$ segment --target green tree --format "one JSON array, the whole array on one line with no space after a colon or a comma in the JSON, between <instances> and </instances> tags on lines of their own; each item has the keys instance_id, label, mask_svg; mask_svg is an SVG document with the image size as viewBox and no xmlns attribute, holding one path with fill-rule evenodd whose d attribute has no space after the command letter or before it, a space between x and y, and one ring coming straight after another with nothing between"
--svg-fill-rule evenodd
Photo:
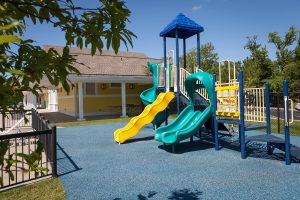
<instances>
[{"instance_id":1,"label":"green tree","mask_svg":"<svg viewBox=\"0 0 300 200\"><path fill-rule=\"evenodd\" d=\"M295 49L293 52L293 57L292 61L287 64L284 68L282 72L284 79L289 80L289 89L291 93L298 92L298 94L294 94L293 97L299 97L300 95L300 38L299 36L298 41Z\"/></svg>"},{"instance_id":2,"label":"green tree","mask_svg":"<svg viewBox=\"0 0 300 200\"><path fill-rule=\"evenodd\" d=\"M71 64L77 61L69 52L69 46L73 45L80 48L91 46L91 54L94 55L97 50L101 52L104 47L108 49L111 47L117 53L121 43L132 46L132 38L137 36L125 27L129 21L130 12L123 1L119 0L99 0L99 7L85 8L78 6L71 0L0 0L0 86L0 110L4 112L11 108L14 109L22 107L18 104L23 98L23 91L31 91L36 94L38 90L41 90L40 82L43 77L47 77L51 84L56 85L61 84L67 92L70 90L70 82L66 79L70 73L80 73ZM18 41L25 33L29 22L36 24L47 23L64 32L66 43L62 55L53 49L46 51L39 46L34 45L34 38L31 39Z\"/></svg>"},{"instance_id":3,"label":"green tree","mask_svg":"<svg viewBox=\"0 0 300 200\"><path fill-rule=\"evenodd\" d=\"M277 49L276 54L277 60L276 62L280 71L284 70L285 66L292 62L293 62L294 52L293 50L289 50L288 47L292 45L296 41L297 35L297 31L296 27L292 26L288 29L290 30L285 34L284 38L280 38L280 37L277 32L270 32L269 35L269 42L274 44L275 45Z\"/></svg>"},{"instance_id":4,"label":"green tree","mask_svg":"<svg viewBox=\"0 0 300 200\"><path fill-rule=\"evenodd\" d=\"M291 92L300 92L300 36L295 49L291 48L297 40L298 33L296 27L291 26L282 39L277 32L273 32L269 33L269 42L274 44L276 48L276 57L277 59L275 63L277 66L277 70L274 77L270 81L272 86L277 86L272 89L282 90L282 80L289 80L289 88Z\"/></svg>"},{"instance_id":5,"label":"green tree","mask_svg":"<svg viewBox=\"0 0 300 200\"><path fill-rule=\"evenodd\" d=\"M242 64L241 61L238 61L234 63L230 61L231 62L226 61L221 63L220 62L221 74L221 82L224 83L228 83L229 81L229 69L230 71L230 78L231 80L234 79L234 64L235 66L235 77L237 80L238 76L238 72L240 69ZM220 80L219 75L220 77L219 70L219 66L218 68L214 68L214 69L213 73L216 74L217 81L219 81Z\"/></svg>"},{"instance_id":6,"label":"green tree","mask_svg":"<svg viewBox=\"0 0 300 200\"><path fill-rule=\"evenodd\" d=\"M215 52L215 48L213 44L210 42L207 43L201 46L200 50L201 64L201 69L204 71L213 72L217 66L219 57L218 58L218 53ZM194 48L190 50L186 55L187 70L191 72L192 72L194 67L197 67L197 48ZM183 57L181 57L180 60L180 66L183 66Z\"/></svg>"},{"instance_id":7,"label":"green tree","mask_svg":"<svg viewBox=\"0 0 300 200\"><path fill-rule=\"evenodd\" d=\"M251 37L247 37L248 41L244 47L246 49L250 52L250 56L246 58L243 62L243 66L245 81L245 85L248 87L262 87L265 82L272 77L274 69L274 66L268 55L268 51L266 47L267 46L263 46L257 42L257 36L253 36Z\"/></svg>"}]
</instances>

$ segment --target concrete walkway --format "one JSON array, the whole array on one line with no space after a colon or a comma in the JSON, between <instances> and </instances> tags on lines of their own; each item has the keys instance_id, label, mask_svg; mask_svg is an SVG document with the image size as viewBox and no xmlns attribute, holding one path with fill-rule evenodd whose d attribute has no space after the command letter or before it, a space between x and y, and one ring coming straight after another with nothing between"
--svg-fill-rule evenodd
<instances>
[{"instance_id":1,"label":"concrete walkway","mask_svg":"<svg viewBox=\"0 0 300 200\"><path fill-rule=\"evenodd\" d=\"M116 144L113 139L113 131L125 124L111 124L105 125L86 126L58 129L58 170L67 195L67 199L92 199L127 200L166 199L173 200L222 199L300 199L300 163L294 163L287 167L282 159L282 154L276 154L269 158L263 146L255 144L250 148L252 153L246 160L242 160L234 144L224 143L225 147L219 151L215 151L212 144L195 139L195 143L185 142L178 145L176 154L169 153L169 149L164 150L161 144L153 140L154 131L150 125L143 128L141 132L137 137L122 145ZM291 140L300 145L300 138L294 136Z\"/></svg>"},{"instance_id":2,"label":"concrete walkway","mask_svg":"<svg viewBox=\"0 0 300 200\"><path fill-rule=\"evenodd\" d=\"M59 123L70 122L74 122L78 120L76 119L78 118L74 117L58 112L48 112L44 111L43 113L42 111L42 115L52 123ZM94 120L107 119L111 119L118 118L121 116L117 115L112 115L114 116L85 116L84 118L87 120Z\"/></svg>"}]
</instances>

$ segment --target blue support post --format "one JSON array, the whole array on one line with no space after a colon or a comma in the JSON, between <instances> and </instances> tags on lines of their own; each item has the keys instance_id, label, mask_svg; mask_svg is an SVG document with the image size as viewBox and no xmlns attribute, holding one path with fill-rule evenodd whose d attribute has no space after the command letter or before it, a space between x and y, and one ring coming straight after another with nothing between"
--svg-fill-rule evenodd
<instances>
[{"instance_id":1,"label":"blue support post","mask_svg":"<svg viewBox=\"0 0 300 200\"><path fill-rule=\"evenodd\" d=\"M290 135L289 118L288 100L288 81L286 80L285 79L283 83L284 95L284 118L285 136L285 155L286 165L290 165L291 163L291 157L290 140Z\"/></svg>"},{"instance_id":2,"label":"blue support post","mask_svg":"<svg viewBox=\"0 0 300 200\"><path fill-rule=\"evenodd\" d=\"M265 88L265 93L266 97L265 97L266 113L266 124L267 122L266 127L267 127L266 130L266 134L269 135L271 134L270 117L270 94L269 83L266 83ZM271 147L269 143L267 143L267 148L268 154L271 154Z\"/></svg>"},{"instance_id":3,"label":"blue support post","mask_svg":"<svg viewBox=\"0 0 300 200\"><path fill-rule=\"evenodd\" d=\"M180 89L179 80L180 76L179 75L180 71L179 70L179 42L178 31L176 28L176 69L177 71L176 76L177 92L177 113L179 116L180 112Z\"/></svg>"},{"instance_id":4,"label":"blue support post","mask_svg":"<svg viewBox=\"0 0 300 200\"><path fill-rule=\"evenodd\" d=\"M270 94L269 83L266 83L265 87L266 95L265 102L266 100L265 104L266 102L266 114L267 130L267 134L269 135L271 134L270 119Z\"/></svg>"},{"instance_id":5,"label":"blue support post","mask_svg":"<svg viewBox=\"0 0 300 200\"><path fill-rule=\"evenodd\" d=\"M186 69L186 39L183 39L183 59L184 69Z\"/></svg>"},{"instance_id":6,"label":"blue support post","mask_svg":"<svg viewBox=\"0 0 300 200\"><path fill-rule=\"evenodd\" d=\"M217 95L215 86L216 80L216 76L214 73L213 78L213 88L214 92L213 99L213 108L214 108L213 110L214 114L213 112L214 128L214 134L215 146L215 150L219 150L218 132L218 125L216 113L217 109Z\"/></svg>"},{"instance_id":7,"label":"blue support post","mask_svg":"<svg viewBox=\"0 0 300 200\"><path fill-rule=\"evenodd\" d=\"M201 63L200 52L200 33L197 33L197 68L199 71Z\"/></svg>"},{"instance_id":8,"label":"blue support post","mask_svg":"<svg viewBox=\"0 0 300 200\"><path fill-rule=\"evenodd\" d=\"M166 37L163 37L163 44L164 50L163 48L164 54L164 89L166 93L167 89L167 79L166 75L167 69L167 62L166 58L167 60L166 43ZM165 125L168 125L167 110L166 108L165 113Z\"/></svg>"},{"instance_id":9,"label":"blue support post","mask_svg":"<svg viewBox=\"0 0 300 200\"><path fill-rule=\"evenodd\" d=\"M238 79L239 83L239 101L240 108L239 106L240 118L240 123L239 128L241 151L241 158L244 159L246 158L246 152L245 135L245 129L244 112L244 101L243 78L243 71L241 71L240 70Z\"/></svg>"}]
</instances>

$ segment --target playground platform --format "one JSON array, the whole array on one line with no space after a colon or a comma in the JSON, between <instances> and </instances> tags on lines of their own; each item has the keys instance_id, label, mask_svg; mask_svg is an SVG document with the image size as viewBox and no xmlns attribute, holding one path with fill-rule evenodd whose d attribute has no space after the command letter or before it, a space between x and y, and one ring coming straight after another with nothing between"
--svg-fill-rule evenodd
<instances>
[{"instance_id":1,"label":"playground platform","mask_svg":"<svg viewBox=\"0 0 300 200\"><path fill-rule=\"evenodd\" d=\"M111 200L142 199L187 199L191 200L206 199L298 199L300 195L300 162L296 160L289 166L285 165L284 156L276 153L270 156L266 153L266 145L256 142L248 144L249 157L242 161L237 142L230 137L224 136L221 143L223 147L220 151L215 151L213 143L200 141L196 137L193 144L187 140L177 145L175 154L170 153L171 149L164 150L162 144L154 140L154 132L151 124L144 127L136 137L121 146L113 141L113 131L126 124L113 124L62 128L58 128L58 173L63 183L68 199L107 199ZM300 137L291 136L291 143L300 146ZM258 134L258 131L248 131L247 136Z\"/></svg>"}]
</instances>

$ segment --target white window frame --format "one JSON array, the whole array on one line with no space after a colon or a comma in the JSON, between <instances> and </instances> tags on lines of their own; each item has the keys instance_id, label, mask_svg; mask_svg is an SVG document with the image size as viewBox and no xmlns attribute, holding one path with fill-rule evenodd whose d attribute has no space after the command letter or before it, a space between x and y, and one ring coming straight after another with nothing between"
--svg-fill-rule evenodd
<instances>
[{"instance_id":1,"label":"white window frame","mask_svg":"<svg viewBox=\"0 0 300 200\"><path fill-rule=\"evenodd\" d=\"M114 82L116 83L112 83L108 84L110 85L110 89L121 89L122 85L122 83ZM112 86L112 84L120 84L120 86L118 87Z\"/></svg>"},{"instance_id":2,"label":"white window frame","mask_svg":"<svg viewBox=\"0 0 300 200\"><path fill-rule=\"evenodd\" d=\"M95 82L86 82L84 85L84 94L87 96L96 96L97 95L98 87L97 88L98 84ZM87 84L94 84L95 88L94 94L87 94Z\"/></svg>"}]
</instances>

